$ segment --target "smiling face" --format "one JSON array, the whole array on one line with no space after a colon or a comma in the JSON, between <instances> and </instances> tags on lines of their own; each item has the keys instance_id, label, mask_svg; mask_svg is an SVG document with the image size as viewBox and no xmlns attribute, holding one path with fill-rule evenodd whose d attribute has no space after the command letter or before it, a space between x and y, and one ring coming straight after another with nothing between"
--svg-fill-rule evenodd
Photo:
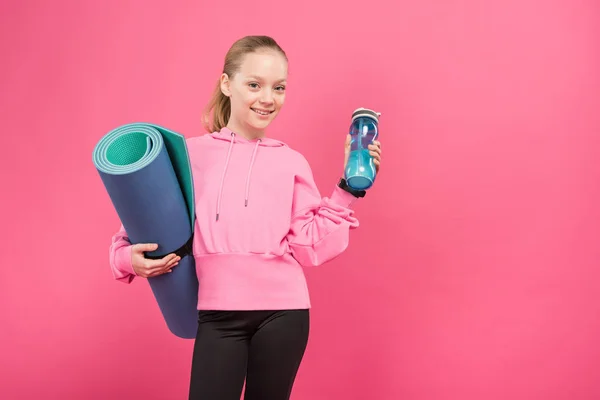
<instances>
[{"instance_id":1,"label":"smiling face","mask_svg":"<svg viewBox=\"0 0 600 400\"><path fill-rule=\"evenodd\" d=\"M266 128L275 119L284 103L287 75L287 62L284 56L276 51L264 49L245 55L238 71L231 78L226 74L221 75L221 91L231 99L231 114L227 127L233 131L249 138L262 137Z\"/></svg>"}]
</instances>

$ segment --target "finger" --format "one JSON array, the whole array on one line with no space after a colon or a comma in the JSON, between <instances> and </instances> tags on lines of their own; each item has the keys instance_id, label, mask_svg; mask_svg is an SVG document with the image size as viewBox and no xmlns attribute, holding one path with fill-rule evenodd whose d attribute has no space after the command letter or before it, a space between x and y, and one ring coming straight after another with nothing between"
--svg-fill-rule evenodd
<instances>
[{"instance_id":1,"label":"finger","mask_svg":"<svg viewBox=\"0 0 600 400\"><path fill-rule=\"evenodd\" d=\"M378 159L380 158L380 154L374 151L370 151L369 154L373 157Z\"/></svg>"},{"instance_id":2,"label":"finger","mask_svg":"<svg viewBox=\"0 0 600 400\"><path fill-rule=\"evenodd\" d=\"M174 257L167 262L166 265L171 265L180 261L182 257L176 256Z\"/></svg>"},{"instance_id":3,"label":"finger","mask_svg":"<svg viewBox=\"0 0 600 400\"><path fill-rule=\"evenodd\" d=\"M381 152L381 149L375 145L371 144L368 147L369 150L375 151L379 153Z\"/></svg>"},{"instance_id":4,"label":"finger","mask_svg":"<svg viewBox=\"0 0 600 400\"><path fill-rule=\"evenodd\" d=\"M173 267L178 264L182 257L175 255L175 257L168 261L165 266L166 269L169 269Z\"/></svg>"},{"instance_id":5,"label":"finger","mask_svg":"<svg viewBox=\"0 0 600 400\"><path fill-rule=\"evenodd\" d=\"M175 265L179 262L177 262L173 263L171 262L164 265L160 265L151 267L145 270L149 274L155 274L163 272L170 269Z\"/></svg>"},{"instance_id":6,"label":"finger","mask_svg":"<svg viewBox=\"0 0 600 400\"><path fill-rule=\"evenodd\" d=\"M173 253L166 256L161 259L156 260L148 259L146 262L146 267L149 269L162 268L169 262L178 256L174 253Z\"/></svg>"},{"instance_id":7,"label":"finger","mask_svg":"<svg viewBox=\"0 0 600 400\"><path fill-rule=\"evenodd\" d=\"M165 268L163 267L156 267L152 268L145 270L145 273L149 276L154 276L161 273L165 271Z\"/></svg>"},{"instance_id":8,"label":"finger","mask_svg":"<svg viewBox=\"0 0 600 400\"><path fill-rule=\"evenodd\" d=\"M177 265L181 259L180 257L177 257L167 263L164 268L165 269L169 269Z\"/></svg>"},{"instance_id":9,"label":"finger","mask_svg":"<svg viewBox=\"0 0 600 400\"><path fill-rule=\"evenodd\" d=\"M164 266L160 269L167 270L173 268L174 266L178 264L181 258L182 257L176 256L166 262Z\"/></svg>"},{"instance_id":10,"label":"finger","mask_svg":"<svg viewBox=\"0 0 600 400\"><path fill-rule=\"evenodd\" d=\"M178 264L179 263L175 263L175 264L169 267L164 269L163 271L166 272L172 272L173 268L175 268Z\"/></svg>"},{"instance_id":11,"label":"finger","mask_svg":"<svg viewBox=\"0 0 600 400\"><path fill-rule=\"evenodd\" d=\"M351 144L351 136L349 133L346 137L345 145L348 146Z\"/></svg>"},{"instance_id":12,"label":"finger","mask_svg":"<svg viewBox=\"0 0 600 400\"><path fill-rule=\"evenodd\" d=\"M162 258L161 261L162 259L165 263L170 261L175 258L176 258L180 257L175 253L170 253Z\"/></svg>"}]
</instances>

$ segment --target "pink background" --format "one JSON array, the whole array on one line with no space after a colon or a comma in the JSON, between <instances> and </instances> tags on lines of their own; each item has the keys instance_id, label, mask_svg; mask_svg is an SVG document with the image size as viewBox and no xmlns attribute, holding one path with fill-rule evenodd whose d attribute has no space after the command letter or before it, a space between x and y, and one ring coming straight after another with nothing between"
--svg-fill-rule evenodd
<instances>
[{"instance_id":1,"label":"pink background","mask_svg":"<svg viewBox=\"0 0 600 400\"><path fill-rule=\"evenodd\" d=\"M201 134L200 113L217 79L225 51L234 40L246 34L270 34L288 51L291 62L287 104L270 133L306 154L323 194L328 193L342 171L343 142L352 109L365 105L382 112L383 169L376 186L356 210L363 226L353 234L349 251L330 264L307 272L314 305L310 344L293 393L293 400L365 399L390 400L596 399L600 397L600 138L600 6L594 1L406 1L285 2L207 1L20 2L13 0L0 5L1 158L3 243L0 276L0 397L4 399L185 399L187 394L192 343L167 332L146 281L140 279L130 286L113 281L108 264L108 242L120 223L91 161L92 148L103 134L120 124L141 120L163 124L188 136Z\"/></svg>"}]
</instances>

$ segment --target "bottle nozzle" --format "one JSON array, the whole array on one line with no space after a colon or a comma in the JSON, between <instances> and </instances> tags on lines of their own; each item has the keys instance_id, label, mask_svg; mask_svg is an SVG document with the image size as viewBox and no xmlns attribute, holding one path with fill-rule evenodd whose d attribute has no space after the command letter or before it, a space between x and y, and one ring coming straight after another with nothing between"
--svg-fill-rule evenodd
<instances>
[{"instance_id":1,"label":"bottle nozzle","mask_svg":"<svg viewBox=\"0 0 600 400\"><path fill-rule=\"evenodd\" d=\"M367 116L373 118L377 120L381 115L381 113L370 109L362 108L362 107L355 110L354 111L352 115L352 119L353 121L357 118L363 116Z\"/></svg>"}]
</instances>

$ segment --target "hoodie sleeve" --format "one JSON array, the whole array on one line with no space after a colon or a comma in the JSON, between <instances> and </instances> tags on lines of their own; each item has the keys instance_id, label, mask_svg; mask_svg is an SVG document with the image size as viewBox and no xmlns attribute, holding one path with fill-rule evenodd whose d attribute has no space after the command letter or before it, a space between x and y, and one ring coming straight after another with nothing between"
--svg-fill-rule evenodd
<instances>
[{"instance_id":1,"label":"hoodie sleeve","mask_svg":"<svg viewBox=\"0 0 600 400\"><path fill-rule=\"evenodd\" d=\"M305 158L301 157L302 161L300 170L295 177L292 209L291 226L287 238L293 257L304 267L321 265L339 256L347 247L349 243L349 231L358 227L359 223L351 207L357 198L335 185L330 196L322 198L316 185L309 165Z\"/></svg>"},{"instance_id":2,"label":"hoodie sleeve","mask_svg":"<svg viewBox=\"0 0 600 400\"><path fill-rule=\"evenodd\" d=\"M131 254L131 250L132 246L122 224L119 231L112 236L111 243L109 250L109 262L114 278L119 281L129 284L135 278L136 274L132 267Z\"/></svg>"}]
</instances>

